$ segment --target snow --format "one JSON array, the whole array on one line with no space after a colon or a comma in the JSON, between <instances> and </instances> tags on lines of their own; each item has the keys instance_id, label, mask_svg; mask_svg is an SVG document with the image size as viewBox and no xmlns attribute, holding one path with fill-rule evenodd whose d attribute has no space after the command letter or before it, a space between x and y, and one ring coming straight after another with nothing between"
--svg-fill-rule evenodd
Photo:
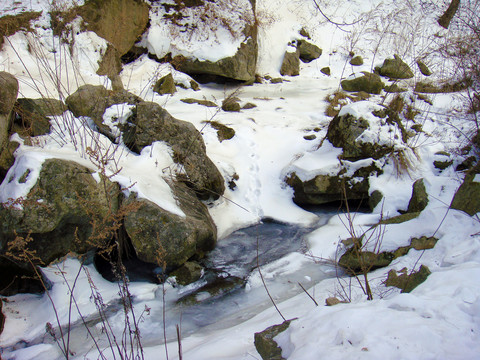
<instances>
[{"instance_id":1,"label":"snow","mask_svg":"<svg viewBox=\"0 0 480 360\"><path fill-rule=\"evenodd\" d=\"M336 26L319 14L311 1L266 0L257 3L259 54L257 72L276 77L289 43L300 38L299 31L304 26L323 51L321 58L301 66L300 77L285 77L284 84L259 84L238 88L232 85L203 84L199 93L190 89L190 77L144 55L126 66L120 75L126 89L148 101L157 102L175 117L192 123L203 135L208 155L227 181L234 179L236 186L208 206L221 240L237 229L253 225L266 218L289 224L312 227L304 242L305 253L294 252L251 272L244 289L227 306L219 301L216 306L238 307L239 311L219 324L198 325L205 314L174 306L176 300L201 283L182 288L135 282L129 284L138 317L148 305L151 310L140 325L145 359L157 359L178 358L175 322L191 326L182 338L183 359L245 359L260 358L253 345L253 334L282 321L263 289L262 276L284 317L293 320L288 330L275 338L289 359L477 359L480 352L480 221L460 211L448 209L454 194L462 182L463 174L454 171L455 165L440 172L432 165L439 151L448 151L456 165L463 159L458 154L474 124L461 111L461 98L448 94L431 95L432 107L408 92L406 97L420 113L414 119L424 130L402 145L372 111L382 109L394 96L384 94L344 106L339 113L365 118L372 128L358 140L393 145L410 157L411 168L400 174L392 161L382 164L383 175L369 177L370 191L380 190L385 197L371 213L350 213L356 234L369 236L380 219L399 215L408 208L413 182L423 177L429 197L428 207L415 219L378 228L365 249L388 251L408 245L413 237L433 236L439 240L433 249L422 251L412 250L386 267L368 274L375 300L368 302L357 281L338 272L332 265L345 248L341 241L350 237L348 214L340 213L319 224L319 215L301 208L292 201L293 191L283 180L294 171L302 181L321 175L338 174L340 150L325 139L330 118L323 114L328 104L323 100L338 89L341 78L368 70L397 52L421 79L414 60L424 55L436 79L450 70L431 50L449 33L435 24L442 7L437 4L417 4L387 0L317 1L325 15L335 22L356 24ZM21 143L15 153L16 161L0 187L0 203L25 197L37 180L43 161L53 158L69 159L89 168L98 181L103 170L123 187L177 215L184 216L167 182L174 175L171 149L164 142L156 142L135 155L123 145L116 127L131 115L130 105L120 104L109 108L103 117L119 144L93 131L94 125L89 118L76 118L69 112L52 118L52 132L27 145L16 134L11 138ZM96 285L109 309L115 309L119 286L104 280L90 263L82 267L78 259L68 257L42 270L53 285L49 296L25 294L8 297L3 306L7 321L0 337L2 359L62 359L58 346L45 333L45 323L57 324L51 302L55 304L61 325L81 320L77 310L70 311L71 286L78 274L74 291L82 315L95 319L98 311L92 299L91 284ZM79 32L71 50L52 36L51 31L37 26L37 35L18 33L9 37L0 53L0 69L18 77L21 97L66 97L84 83L111 86L108 79L95 73L107 42L91 32ZM140 43L159 58L169 53L213 61L233 55L244 40L237 19L244 15L247 22L253 20L246 0L232 4L223 1L211 3L211 11L225 14L227 22L234 25L231 32L216 22L211 23L213 31L173 33L160 5L151 6L151 27ZM390 269L416 271L423 263L433 273L409 294L383 284ZM187 97L211 100L218 104L232 94L258 106L235 114L179 101ZM13 14L26 10L48 10L48 0L14 2L0 1L1 14ZM72 339L73 359L97 358L99 354L85 339L85 333L76 332ZM186 85L173 95L160 96L151 90L155 80L171 72L176 82ZM235 137L219 143L216 130L205 123L211 119L235 129ZM99 169L86 152L88 144L111 157L105 169ZM121 334L124 314L116 308L108 319ZM354 68L348 64L350 50L363 56L366 64ZM165 306L171 318L164 345L161 314ZM348 175L375 160L367 159L348 163ZM328 307L323 304L330 295L351 302ZM195 9L186 9L187 22L201 22ZM318 303L319 307L296 285L300 282ZM324 66L331 66L331 77L319 73ZM100 338L101 322L91 328ZM37 25L48 23L46 11ZM60 78L63 88L60 93L55 80ZM316 135L315 140L305 140L304 135ZM201 292L196 300L211 296Z\"/></svg>"}]
</instances>

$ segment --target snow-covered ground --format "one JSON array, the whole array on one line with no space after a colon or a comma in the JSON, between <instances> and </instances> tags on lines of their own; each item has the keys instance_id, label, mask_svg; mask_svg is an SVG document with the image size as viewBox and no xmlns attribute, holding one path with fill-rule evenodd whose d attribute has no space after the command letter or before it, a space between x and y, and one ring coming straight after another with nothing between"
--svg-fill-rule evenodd
<instances>
[{"instance_id":1,"label":"snow-covered ground","mask_svg":"<svg viewBox=\"0 0 480 360\"><path fill-rule=\"evenodd\" d=\"M412 250L385 268L374 271L369 275L374 301L368 301L355 280L335 277L331 267L315 263L313 259L335 260L340 240L350 237L343 214L331 217L327 224L317 225L318 216L295 205L292 200L293 190L283 182L287 172L294 170L303 177L310 177L338 166L338 150L326 141L319 147L331 118L325 115L327 103L324 99L339 88L340 80L353 72L368 71L396 52L420 75L414 64L417 58L426 57L438 79L448 67L429 51L439 41L450 34L435 23L445 4L440 1L421 4L390 0L343 0L335 2L317 1L330 21L355 25L335 25L319 13L311 0L257 0L259 23L259 74L276 77L288 42L296 39L301 28L306 28L323 53L320 59L301 65L300 76L288 78L281 84L263 83L241 88L211 84L203 85L200 92L179 88L176 94L160 96L152 91L151 84L158 78L170 72L178 82L189 83L187 76L144 56L124 67L121 77L127 89L146 100L158 102L176 118L191 122L202 132L209 156L227 180L238 174L235 187L208 208L218 228L220 241L234 231L257 223L265 218L303 226L315 226L306 238L309 257L296 251L262 267L262 273L283 316L288 319L297 318L277 339L287 359L479 359L480 353L480 220L448 207L463 177L451 167L441 172L431 165L438 151L450 151L458 164L457 150L467 143L463 135L473 124L458 110L462 105L460 97L447 94L431 96L432 106L418 100L414 102L424 131L413 140L417 155L408 174L398 175L393 165L386 165L383 176L371 179L371 191L381 189L386 199L372 214L355 214L354 223L360 233L381 218L397 215L408 207L412 185L418 178L424 178L430 202L417 219L387 227L382 239L382 249L388 251L407 245L412 237L434 236L439 239L433 249L421 251ZM70 94L82 83L109 84L109 80L95 74L99 51L106 49L106 42L89 31L76 38L73 57L67 60L58 58L66 49L52 38L50 30L38 28L38 37L18 33L10 37L0 54L0 69L19 77L21 97L58 96L54 84L45 75L45 64L57 70L57 77L64 80ZM262 305L224 326L211 325L187 334L181 341L184 359L260 359L253 342L254 333L283 321L265 293L259 272L255 269L249 277L242 300L254 295ZM55 323L55 314L47 295L15 295L4 302L5 330L0 336L1 356L7 359L53 359L62 357L57 345L50 340L43 343L46 322ZM122 147L115 154L123 171L114 178L126 186L170 211L180 213L161 172L173 163L165 144L157 143L137 155ZM137 282L130 284L138 319L148 306L140 327L145 340L143 350L145 359L165 359L179 359L175 327L168 327L165 346L161 316L164 290L167 309L186 289ZM90 264L80 273L78 260L68 259L44 270L53 284L51 295L62 324L79 320L76 310L69 316L70 285L78 277L74 293L84 317L97 312L91 296L90 280L99 288L105 304L114 304L119 288L103 279ZM80 149L60 140L62 118L54 123L52 134L38 139L37 146L21 146L16 154L17 162L11 173L19 177L30 167L32 175L25 184L4 183L0 187L0 201L27 194L43 161L52 157L66 158L93 168ZM383 284L390 269L417 270L421 264L428 266L432 273L425 282L408 294ZM179 101L188 97L211 100L218 104L234 92L243 102L255 103L257 108L231 113ZM98 352L79 331L71 341L74 359L97 358ZM234 129L236 134L231 140L218 142L216 130L204 123L212 119ZM301 268L312 273L302 275L302 284L318 303L319 307L303 292L287 292L288 286L296 287ZM348 64L350 50L363 56L366 64L355 68ZM330 307L322 306L329 296L348 297L350 302ZM47 9L48 0L22 1L26 9ZM20 11L10 1L0 0L0 15ZM110 322L115 329L124 329L120 311L111 313ZM85 120L70 117L69 128L84 128ZM360 111L372 107L359 104L345 106L343 111ZM389 101L393 95L371 97L368 101L377 104ZM130 110L126 106L110 109L121 117ZM39 62L31 44L38 46L45 61ZM331 68L331 77L319 72L325 65ZM49 46L60 48L57 52L44 52ZM316 134L314 141L305 140L304 135ZM108 139L100 138L96 143L108 145ZM96 324L91 330L101 333L101 326ZM88 138L93 133L87 130L81 135ZM211 50L210 58L222 55ZM112 352L106 351L103 355L113 359ZM65 66L56 67L61 59Z\"/></svg>"}]
</instances>

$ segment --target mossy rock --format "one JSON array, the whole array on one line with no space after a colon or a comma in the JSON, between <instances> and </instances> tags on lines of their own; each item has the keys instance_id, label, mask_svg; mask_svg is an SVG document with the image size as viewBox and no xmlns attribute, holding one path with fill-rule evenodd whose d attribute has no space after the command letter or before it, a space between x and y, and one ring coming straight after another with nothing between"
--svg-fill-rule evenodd
<instances>
[{"instance_id":1,"label":"mossy rock","mask_svg":"<svg viewBox=\"0 0 480 360\"><path fill-rule=\"evenodd\" d=\"M345 198L345 190L348 200L363 200L368 201L369 197L369 177L382 174L382 170L376 167L374 163L370 165L357 169L351 176L347 177L344 174L347 169L341 169L337 175L318 175L311 179L303 182L293 171L284 181L294 189L294 202L301 205L319 205L332 202L341 201ZM355 179L355 181L350 180Z\"/></svg>"},{"instance_id":2,"label":"mossy rock","mask_svg":"<svg viewBox=\"0 0 480 360\"><path fill-rule=\"evenodd\" d=\"M213 302L222 297L237 291L245 287L246 280L233 276L219 276L219 274L212 274L207 271L202 279L208 283L193 292L188 294L177 300L177 304L188 305L195 305L206 302Z\"/></svg>"},{"instance_id":3,"label":"mossy rock","mask_svg":"<svg viewBox=\"0 0 480 360\"><path fill-rule=\"evenodd\" d=\"M376 190L372 192L369 197L369 206L371 210L375 209L379 203L380 204L383 201L384 197L384 196L381 191L377 190Z\"/></svg>"},{"instance_id":4,"label":"mossy rock","mask_svg":"<svg viewBox=\"0 0 480 360\"><path fill-rule=\"evenodd\" d=\"M225 141L223 140L228 140L232 139L235 135L235 130L229 127L218 122L212 121L208 123L210 124L210 126L217 130L217 136L220 142Z\"/></svg>"},{"instance_id":5,"label":"mossy rock","mask_svg":"<svg viewBox=\"0 0 480 360\"><path fill-rule=\"evenodd\" d=\"M177 91L172 73L169 73L160 79L156 82L152 90L160 95L162 95L168 94L172 95Z\"/></svg>"},{"instance_id":6,"label":"mossy rock","mask_svg":"<svg viewBox=\"0 0 480 360\"><path fill-rule=\"evenodd\" d=\"M127 214L125 218L125 229L131 240L132 244L139 259L145 262L164 266L168 269L180 267L192 257L213 249L216 242L216 228L205 205L197 199L194 192L181 183L171 183L170 185L181 209L185 213L185 217L168 212L146 199L138 199L132 195L126 200L125 204L135 206L136 210Z\"/></svg>"},{"instance_id":7,"label":"mossy rock","mask_svg":"<svg viewBox=\"0 0 480 360\"><path fill-rule=\"evenodd\" d=\"M431 82L425 82L421 81L416 83L415 88L415 92L422 93L450 93L463 91L472 85L472 81L469 79L463 79L465 80L453 81L447 81L440 84L435 84Z\"/></svg>"},{"instance_id":8,"label":"mossy rock","mask_svg":"<svg viewBox=\"0 0 480 360\"><path fill-rule=\"evenodd\" d=\"M428 76L432 75L432 73L430 69L428 67L423 61L419 60L416 62L418 67L420 71L424 76Z\"/></svg>"},{"instance_id":9,"label":"mossy rock","mask_svg":"<svg viewBox=\"0 0 480 360\"><path fill-rule=\"evenodd\" d=\"M184 286L192 283L198 281L201 277L203 273L203 267L196 262L188 261L179 268L171 273L170 272L170 276L175 276L177 283Z\"/></svg>"},{"instance_id":10,"label":"mossy rock","mask_svg":"<svg viewBox=\"0 0 480 360\"><path fill-rule=\"evenodd\" d=\"M187 58L180 55L174 57L171 64L178 70L188 74L192 76L203 75L207 76L218 77L253 83L255 79L258 52L257 35L257 31L256 26L246 26L244 31L246 40L241 44L235 55L221 59L215 62L209 61L204 61L194 58Z\"/></svg>"},{"instance_id":11,"label":"mossy rock","mask_svg":"<svg viewBox=\"0 0 480 360\"><path fill-rule=\"evenodd\" d=\"M355 56L348 62L352 65L355 66L360 66L364 64L363 57L359 55Z\"/></svg>"},{"instance_id":12,"label":"mossy rock","mask_svg":"<svg viewBox=\"0 0 480 360\"><path fill-rule=\"evenodd\" d=\"M217 107L217 104L211 101L202 99L186 98L185 99L181 99L182 102L189 104L197 104L208 107Z\"/></svg>"},{"instance_id":13,"label":"mossy rock","mask_svg":"<svg viewBox=\"0 0 480 360\"><path fill-rule=\"evenodd\" d=\"M383 219L380 223L380 224L387 225L394 224L398 224L410 221L416 218L420 215L420 212L410 212L412 213L407 213L392 217L387 219Z\"/></svg>"},{"instance_id":14,"label":"mossy rock","mask_svg":"<svg viewBox=\"0 0 480 360\"><path fill-rule=\"evenodd\" d=\"M241 109L240 102L239 104L239 99L235 97L230 97L223 100L222 105L222 110L229 112L239 112Z\"/></svg>"},{"instance_id":15,"label":"mossy rock","mask_svg":"<svg viewBox=\"0 0 480 360\"><path fill-rule=\"evenodd\" d=\"M7 241L15 239L15 233L25 238L29 233L33 239L29 244L29 249L35 251L39 262L46 265L70 252L82 254L93 248L102 244L94 244L89 242L92 236L96 236L102 231L100 227L109 228L112 222L112 213L116 212L119 206L119 198L120 190L118 184L112 183L108 179L98 182L91 176L92 171L73 162L55 159L48 159L43 164L37 181L25 198L22 209L8 206L0 208L0 215L1 223L0 228L1 248L5 250ZM32 173L28 170L22 175L18 174L7 181L25 182L30 181Z\"/></svg>"},{"instance_id":16,"label":"mossy rock","mask_svg":"<svg viewBox=\"0 0 480 360\"><path fill-rule=\"evenodd\" d=\"M330 67L325 67L319 70L325 75L329 76L331 75L331 71Z\"/></svg>"},{"instance_id":17,"label":"mossy rock","mask_svg":"<svg viewBox=\"0 0 480 360\"><path fill-rule=\"evenodd\" d=\"M386 85L384 88L384 91L388 93L397 93L406 92L407 90L408 89L399 86L395 83L394 83L390 85Z\"/></svg>"},{"instance_id":18,"label":"mossy rock","mask_svg":"<svg viewBox=\"0 0 480 360\"><path fill-rule=\"evenodd\" d=\"M394 79L406 79L413 78L414 74L410 67L397 55L395 54L393 59L385 59L383 65L377 69L379 74L382 76L388 77Z\"/></svg>"},{"instance_id":19,"label":"mossy rock","mask_svg":"<svg viewBox=\"0 0 480 360\"><path fill-rule=\"evenodd\" d=\"M400 275L398 275L397 271L393 269L389 271L387 279L385 283L386 286L392 286L396 287L400 289L402 293L408 293L424 282L431 273L431 272L427 266L421 265L420 269L416 272L408 274L406 267L400 271Z\"/></svg>"},{"instance_id":20,"label":"mossy rock","mask_svg":"<svg viewBox=\"0 0 480 360\"><path fill-rule=\"evenodd\" d=\"M287 330L292 320L285 320L282 324L276 325L271 326L261 332L255 333L254 337L254 341L255 347L258 353L259 353L263 360L285 360L282 356L282 350L275 341L274 338L281 333Z\"/></svg>"},{"instance_id":21,"label":"mossy rock","mask_svg":"<svg viewBox=\"0 0 480 360\"><path fill-rule=\"evenodd\" d=\"M412 191L411 199L410 199L407 211L409 213L416 213L420 212L424 210L428 204L429 200L424 181L424 179L419 179L413 184Z\"/></svg>"},{"instance_id":22,"label":"mossy rock","mask_svg":"<svg viewBox=\"0 0 480 360\"><path fill-rule=\"evenodd\" d=\"M339 258L338 265L345 269L348 273L353 274L360 274L366 272L372 271L376 269L388 266L395 258L394 254L390 252L383 252L377 253L369 251L364 251L360 250L355 245L349 249Z\"/></svg>"},{"instance_id":23,"label":"mossy rock","mask_svg":"<svg viewBox=\"0 0 480 360\"><path fill-rule=\"evenodd\" d=\"M294 52L292 52L286 51L284 55L283 61L281 66L280 73L283 76L297 76L299 75L300 67L300 61L299 52L298 50Z\"/></svg>"},{"instance_id":24,"label":"mossy rock","mask_svg":"<svg viewBox=\"0 0 480 360\"><path fill-rule=\"evenodd\" d=\"M480 180L479 182L480 174L480 166L478 165L470 171L465 177L463 182L456 192L450 206L453 209L461 210L468 214L472 216L479 212L480 212Z\"/></svg>"},{"instance_id":25,"label":"mossy rock","mask_svg":"<svg viewBox=\"0 0 480 360\"><path fill-rule=\"evenodd\" d=\"M132 93L123 90L117 91L108 90L104 87L100 85L96 86L92 85L84 85L79 87L76 92L67 97L65 101L69 110L73 113L75 117L85 116L91 118L103 134L109 137L111 131L109 127L103 124L103 117L105 110L113 105L126 103L130 105L136 105L142 101L142 99Z\"/></svg>"},{"instance_id":26,"label":"mossy rock","mask_svg":"<svg viewBox=\"0 0 480 360\"><path fill-rule=\"evenodd\" d=\"M367 72L362 72L363 75L357 77L353 79L346 79L341 81L341 86L343 90L350 92L354 92L363 91L370 94L380 94L384 86L384 85L380 77L376 74L371 73Z\"/></svg>"},{"instance_id":27,"label":"mossy rock","mask_svg":"<svg viewBox=\"0 0 480 360\"><path fill-rule=\"evenodd\" d=\"M248 102L249 103L247 103L243 106L242 107L243 110L246 110L256 108L257 106L256 104Z\"/></svg>"},{"instance_id":28,"label":"mossy rock","mask_svg":"<svg viewBox=\"0 0 480 360\"><path fill-rule=\"evenodd\" d=\"M305 40L298 40L297 43L297 48L299 53L299 57L302 62L307 63L308 63L320 57L322 53L322 49L315 45Z\"/></svg>"}]
</instances>

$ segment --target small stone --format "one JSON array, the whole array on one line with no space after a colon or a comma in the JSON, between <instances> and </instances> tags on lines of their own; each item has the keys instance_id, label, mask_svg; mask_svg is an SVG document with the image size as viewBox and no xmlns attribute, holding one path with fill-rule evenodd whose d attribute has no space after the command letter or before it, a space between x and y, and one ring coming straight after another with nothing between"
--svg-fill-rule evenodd
<instances>
[{"instance_id":1,"label":"small stone","mask_svg":"<svg viewBox=\"0 0 480 360\"><path fill-rule=\"evenodd\" d=\"M225 99L222 103L222 108L224 111L231 112L239 112L241 109L238 98L234 97L232 97Z\"/></svg>"},{"instance_id":2,"label":"small stone","mask_svg":"<svg viewBox=\"0 0 480 360\"><path fill-rule=\"evenodd\" d=\"M312 134L310 135L305 135L303 138L306 140L310 140L308 141L314 140L316 139L316 135Z\"/></svg>"},{"instance_id":3,"label":"small stone","mask_svg":"<svg viewBox=\"0 0 480 360\"><path fill-rule=\"evenodd\" d=\"M249 102L247 103L241 108L245 110L250 109L257 107L257 105Z\"/></svg>"},{"instance_id":4,"label":"small stone","mask_svg":"<svg viewBox=\"0 0 480 360\"><path fill-rule=\"evenodd\" d=\"M330 297L325 300L326 306L333 306L341 303L343 302L338 299L339 298L334 297Z\"/></svg>"},{"instance_id":5,"label":"small stone","mask_svg":"<svg viewBox=\"0 0 480 360\"><path fill-rule=\"evenodd\" d=\"M283 83L283 79L281 78L271 78L270 81L270 83L275 84L279 83Z\"/></svg>"},{"instance_id":6,"label":"small stone","mask_svg":"<svg viewBox=\"0 0 480 360\"><path fill-rule=\"evenodd\" d=\"M358 55L356 56L355 56L350 60L350 64L354 66L358 66L363 65L364 62L362 57Z\"/></svg>"},{"instance_id":7,"label":"small stone","mask_svg":"<svg viewBox=\"0 0 480 360\"><path fill-rule=\"evenodd\" d=\"M423 61L419 60L417 61L417 65L420 71L424 76L428 76L432 75L432 73L430 69L428 67Z\"/></svg>"},{"instance_id":8,"label":"small stone","mask_svg":"<svg viewBox=\"0 0 480 360\"><path fill-rule=\"evenodd\" d=\"M158 93L159 95L163 95L168 94L172 95L177 91L175 85L174 78L173 80L173 75L170 73L168 74L157 81L154 86L153 91Z\"/></svg>"},{"instance_id":9,"label":"small stone","mask_svg":"<svg viewBox=\"0 0 480 360\"><path fill-rule=\"evenodd\" d=\"M200 86L199 85L196 81L192 80L190 80L190 85L192 90L193 89L194 91L198 91L200 90Z\"/></svg>"},{"instance_id":10,"label":"small stone","mask_svg":"<svg viewBox=\"0 0 480 360\"><path fill-rule=\"evenodd\" d=\"M186 99L181 99L182 102L189 104L197 104L202 105L208 107L217 107L217 103L216 105L214 102L207 100L202 99L184 98Z\"/></svg>"},{"instance_id":11,"label":"small stone","mask_svg":"<svg viewBox=\"0 0 480 360\"><path fill-rule=\"evenodd\" d=\"M324 74L328 76L332 75L331 74L331 70L330 67L325 67L320 70L320 71Z\"/></svg>"}]
</instances>

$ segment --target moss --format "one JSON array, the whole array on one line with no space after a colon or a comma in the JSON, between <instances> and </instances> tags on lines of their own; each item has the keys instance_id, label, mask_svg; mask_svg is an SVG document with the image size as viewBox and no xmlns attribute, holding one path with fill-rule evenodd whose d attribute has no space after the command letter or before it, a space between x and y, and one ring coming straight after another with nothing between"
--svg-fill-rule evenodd
<instances>
[{"instance_id":1,"label":"moss","mask_svg":"<svg viewBox=\"0 0 480 360\"><path fill-rule=\"evenodd\" d=\"M21 30L28 31L33 31L30 22L37 19L41 16L42 12L23 12L16 15L6 15L0 18L0 50L2 49L4 42L4 38L12 35Z\"/></svg>"}]
</instances>

